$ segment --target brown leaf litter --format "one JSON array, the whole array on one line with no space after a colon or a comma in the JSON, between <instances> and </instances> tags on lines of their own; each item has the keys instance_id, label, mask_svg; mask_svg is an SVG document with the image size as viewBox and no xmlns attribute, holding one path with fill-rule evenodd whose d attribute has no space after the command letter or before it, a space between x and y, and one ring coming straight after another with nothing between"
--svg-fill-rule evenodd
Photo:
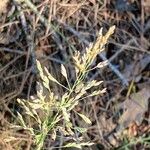
<instances>
[{"instance_id":1,"label":"brown leaf litter","mask_svg":"<svg viewBox=\"0 0 150 150\"><path fill-rule=\"evenodd\" d=\"M8 0L1 0L0 3L0 15L5 12L6 12L8 2L10 1Z\"/></svg>"},{"instance_id":2,"label":"brown leaf litter","mask_svg":"<svg viewBox=\"0 0 150 150\"><path fill-rule=\"evenodd\" d=\"M113 130L112 132L107 138L110 144L116 147L117 146L119 145L118 141L115 139L120 139L122 134L123 134L123 131L128 128L128 133L127 133L130 138L131 134L132 136L136 136L137 134L138 127L140 126L144 118L145 111L146 113L148 109L148 100L150 97L150 87L146 87L136 93L131 94L131 96L124 101L124 102L120 104L118 108L121 109L123 109L123 113L119 119L118 124L115 129L115 131Z\"/></svg>"},{"instance_id":3,"label":"brown leaf litter","mask_svg":"<svg viewBox=\"0 0 150 150\"><path fill-rule=\"evenodd\" d=\"M142 122L144 113L148 110L148 100L150 97L150 88L143 88L142 90L136 93L134 93L129 97L131 98L126 98L128 99L124 101L120 106L124 111L123 115L121 116L119 120L119 124L123 126L125 128L127 128L132 122L136 122L137 125L140 125Z\"/></svg>"}]
</instances>

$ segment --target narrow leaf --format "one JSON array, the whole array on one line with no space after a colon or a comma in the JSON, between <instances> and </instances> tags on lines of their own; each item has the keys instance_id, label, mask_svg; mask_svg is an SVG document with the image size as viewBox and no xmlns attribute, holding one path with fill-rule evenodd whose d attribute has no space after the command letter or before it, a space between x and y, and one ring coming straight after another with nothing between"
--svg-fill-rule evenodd
<instances>
[{"instance_id":1,"label":"narrow leaf","mask_svg":"<svg viewBox=\"0 0 150 150\"><path fill-rule=\"evenodd\" d=\"M22 126L26 128L26 125L21 114L18 112L17 111L18 118Z\"/></svg>"},{"instance_id":2,"label":"narrow leaf","mask_svg":"<svg viewBox=\"0 0 150 150\"><path fill-rule=\"evenodd\" d=\"M65 147L73 147L81 149L82 148L79 144L75 143L69 143L64 146Z\"/></svg>"},{"instance_id":3,"label":"narrow leaf","mask_svg":"<svg viewBox=\"0 0 150 150\"><path fill-rule=\"evenodd\" d=\"M67 79L67 73L65 68L63 64L61 66L61 72L63 76Z\"/></svg>"},{"instance_id":4,"label":"narrow leaf","mask_svg":"<svg viewBox=\"0 0 150 150\"><path fill-rule=\"evenodd\" d=\"M77 113L87 124L91 124L92 123L89 118L82 114L78 113Z\"/></svg>"},{"instance_id":5,"label":"narrow leaf","mask_svg":"<svg viewBox=\"0 0 150 150\"><path fill-rule=\"evenodd\" d=\"M44 68L48 76L49 80L53 81L54 82L58 83L58 81L51 75L46 67Z\"/></svg>"},{"instance_id":6,"label":"narrow leaf","mask_svg":"<svg viewBox=\"0 0 150 150\"><path fill-rule=\"evenodd\" d=\"M86 128L76 127L74 127L74 129L81 133L84 133L88 130Z\"/></svg>"},{"instance_id":7,"label":"narrow leaf","mask_svg":"<svg viewBox=\"0 0 150 150\"><path fill-rule=\"evenodd\" d=\"M70 118L70 114L67 112L66 108L62 108L63 115L65 120L68 122L70 121L69 118Z\"/></svg>"}]
</instances>

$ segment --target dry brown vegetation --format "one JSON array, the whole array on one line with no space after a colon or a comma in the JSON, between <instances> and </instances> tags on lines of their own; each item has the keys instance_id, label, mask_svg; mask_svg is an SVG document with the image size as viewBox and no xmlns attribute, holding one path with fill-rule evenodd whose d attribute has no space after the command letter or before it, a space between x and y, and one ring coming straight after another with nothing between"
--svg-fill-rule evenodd
<instances>
[{"instance_id":1,"label":"dry brown vegetation","mask_svg":"<svg viewBox=\"0 0 150 150\"><path fill-rule=\"evenodd\" d=\"M34 139L32 135L24 129L13 128L18 125L17 112L24 114L22 107L16 101L17 98L29 100L31 96L36 95L36 82L40 81L36 65L36 58L40 61L59 82L66 86L67 84L65 78L61 74L61 63L65 66L71 85L75 79L75 73L73 57L76 51L78 51L83 54L90 43L94 43L99 35L100 30L102 27L105 34L111 26L116 25L114 33L110 38L106 45L105 50L98 54L91 67L93 69L87 74L86 81L89 82L95 79L104 82L100 85L100 89L106 89L106 93L80 101L78 105L74 108L74 111L83 114L89 118L92 124L87 124L75 113L71 113L71 120L73 124L88 130L82 134L74 133L74 136L65 136L61 132L57 131L55 139L49 132L44 142L43 149L57 149L67 143L71 142L72 138L83 139L84 142L89 141L95 143L91 146L84 147L83 149L95 150L108 149L150 149L150 110L149 106L150 90L150 0L32 0L32 4L30 0L4 0L0 2L0 149L4 150L31 149L35 149ZM63 95L64 89L59 87L54 83L50 83L50 87L59 98ZM28 121L33 125L32 120Z\"/></svg>"}]
</instances>

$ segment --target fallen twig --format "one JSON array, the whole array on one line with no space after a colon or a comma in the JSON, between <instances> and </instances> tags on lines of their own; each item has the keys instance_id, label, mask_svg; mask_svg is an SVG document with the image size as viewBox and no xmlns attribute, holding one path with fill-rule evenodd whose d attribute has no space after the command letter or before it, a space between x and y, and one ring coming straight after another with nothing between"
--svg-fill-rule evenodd
<instances>
[{"instance_id":1,"label":"fallen twig","mask_svg":"<svg viewBox=\"0 0 150 150\"><path fill-rule=\"evenodd\" d=\"M26 18L25 17L24 13L21 9L21 8L18 4L18 0L14 0L15 4L16 3L18 11L20 12L20 18L23 29L24 32L26 36L26 40L28 47L28 53L26 61L26 68L24 69L27 69L30 55L33 57L31 57L32 59L32 72L35 73L36 73L36 69L35 65L36 67L35 63L36 64L35 52L34 48L35 50L34 38L34 34L32 31L30 34L29 29L27 26Z\"/></svg>"}]
</instances>

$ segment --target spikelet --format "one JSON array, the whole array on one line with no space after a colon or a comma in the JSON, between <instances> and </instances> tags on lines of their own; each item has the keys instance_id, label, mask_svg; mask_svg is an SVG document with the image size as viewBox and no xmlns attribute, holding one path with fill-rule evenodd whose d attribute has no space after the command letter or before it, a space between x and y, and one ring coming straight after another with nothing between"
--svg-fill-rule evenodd
<instances>
[{"instance_id":1,"label":"spikelet","mask_svg":"<svg viewBox=\"0 0 150 150\"><path fill-rule=\"evenodd\" d=\"M76 67L76 73L81 72L83 72L87 70L90 65L91 65L98 54L103 51L107 42L109 37L114 33L115 27L116 26L112 26L104 36L102 34L102 29L100 30L99 35L95 43L90 43L88 49L87 47L85 52L82 57L80 53L81 52L76 52L74 57L73 57Z\"/></svg>"}]
</instances>

